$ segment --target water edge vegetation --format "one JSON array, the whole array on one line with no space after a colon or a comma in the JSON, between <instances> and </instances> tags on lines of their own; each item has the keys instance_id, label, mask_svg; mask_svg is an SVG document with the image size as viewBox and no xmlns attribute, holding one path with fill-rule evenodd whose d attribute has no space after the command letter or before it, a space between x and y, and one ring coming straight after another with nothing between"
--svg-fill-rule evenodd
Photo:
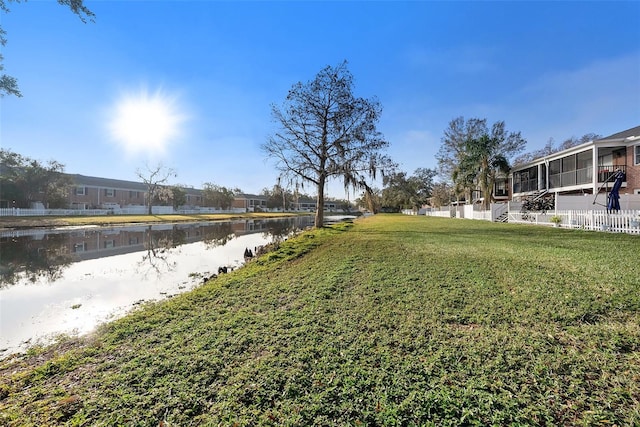
<instances>
[{"instance_id":1,"label":"water edge vegetation","mask_svg":"<svg viewBox=\"0 0 640 427\"><path fill-rule=\"evenodd\" d=\"M148 304L128 316L105 325L89 337L65 340L53 347L32 349L27 355L0 361L0 423L11 425L309 425L636 425L640 423L640 267L637 262L638 237L627 235L416 216L380 215L304 232L242 268L168 301Z\"/></svg>"}]
</instances>

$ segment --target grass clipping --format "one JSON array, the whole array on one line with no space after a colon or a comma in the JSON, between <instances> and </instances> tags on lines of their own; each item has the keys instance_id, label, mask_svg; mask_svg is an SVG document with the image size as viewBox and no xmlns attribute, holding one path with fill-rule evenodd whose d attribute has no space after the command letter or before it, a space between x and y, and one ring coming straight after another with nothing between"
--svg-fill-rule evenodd
<instances>
[{"instance_id":1,"label":"grass clipping","mask_svg":"<svg viewBox=\"0 0 640 427\"><path fill-rule=\"evenodd\" d=\"M103 327L92 336L0 362L0 424L7 425L432 425L640 425L640 280L637 237L541 227L397 215L378 215L361 220L303 233L241 269L210 282L192 292L141 309Z\"/></svg>"}]
</instances>

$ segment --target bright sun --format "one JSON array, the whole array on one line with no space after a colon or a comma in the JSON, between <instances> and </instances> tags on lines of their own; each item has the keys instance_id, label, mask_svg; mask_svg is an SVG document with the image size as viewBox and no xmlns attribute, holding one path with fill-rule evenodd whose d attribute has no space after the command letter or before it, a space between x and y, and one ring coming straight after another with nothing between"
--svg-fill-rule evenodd
<instances>
[{"instance_id":1,"label":"bright sun","mask_svg":"<svg viewBox=\"0 0 640 427\"><path fill-rule=\"evenodd\" d=\"M142 153L157 156L165 153L170 143L175 142L182 132L181 126L186 121L186 116L178 108L176 99L168 96L159 91L150 94L145 89L136 94L127 94L119 99L114 108L113 115L109 127L112 138L124 148L130 154Z\"/></svg>"}]
</instances>

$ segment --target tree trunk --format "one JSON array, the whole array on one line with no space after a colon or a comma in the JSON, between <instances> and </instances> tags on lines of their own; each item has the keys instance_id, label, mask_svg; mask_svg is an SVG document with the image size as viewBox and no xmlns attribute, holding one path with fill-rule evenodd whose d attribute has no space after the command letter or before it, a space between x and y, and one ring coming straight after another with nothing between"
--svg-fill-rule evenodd
<instances>
[{"instance_id":1,"label":"tree trunk","mask_svg":"<svg viewBox=\"0 0 640 427\"><path fill-rule=\"evenodd\" d=\"M325 179L324 177L320 177L317 188L317 199L316 208L315 221L314 225L317 229L323 227L324 213L324 193Z\"/></svg>"},{"instance_id":2,"label":"tree trunk","mask_svg":"<svg viewBox=\"0 0 640 427\"><path fill-rule=\"evenodd\" d=\"M483 199L483 207L486 211L489 209L491 201L491 190L489 187L488 179L489 169L488 158L483 157L480 166L480 185L482 193Z\"/></svg>"},{"instance_id":3,"label":"tree trunk","mask_svg":"<svg viewBox=\"0 0 640 427\"><path fill-rule=\"evenodd\" d=\"M148 186L148 215L152 216L152 195L153 195L155 190L150 186Z\"/></svg>"}]
</instances>

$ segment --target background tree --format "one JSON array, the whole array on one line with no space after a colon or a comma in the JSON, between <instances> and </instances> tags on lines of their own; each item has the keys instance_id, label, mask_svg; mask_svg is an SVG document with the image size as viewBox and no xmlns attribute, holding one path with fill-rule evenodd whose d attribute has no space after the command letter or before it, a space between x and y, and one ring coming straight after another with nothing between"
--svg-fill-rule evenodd
<instances>
[{"instance_id":1,"label":"background tree","mask_svg":"<svg viewBox=\"0 0 640 427\"><path fill-rule=\"evenodd\" d=\"M362 193L360 197L356 199L355 203L358 207L366 209L373 213L379 213L382 205L382 190L374 187L367 187Z\"/></svg>"},{"instance_id":2,"label":"background tree","mask_svg":"<svg viewBox=\"0 0 640 427\"><path fill-rule=\"evenodd\" d=\"M278 206L281 206L283 211L286 210L287 205L288 201L290 203L291 199L288 195L286 189L282 184L281 186L281 177L278 177L276 185L274 187L274 196L278 196L276 195L279 194L281 202L282 203Z\"/></svg>"},{"instance_id":3,"label":"background tree","mask_svg":"<svg viewBox=\"0 0 640 427\"><path fill-rule=\"evenodd\" d=\"M349 200L345 199L335 199L334 202L335 202L337 207L345 212L351 212L352 210L353 205Z\"/></svg>"},{"instance_id":4,"label":"background tree","mask_svg":"<svg viewBox=\"0 0 640 427\"><path fill-rule=\"evenodd\" d=\"M68 6L72 12L78 16L83 23L86 23L88 19L93 22L95 15L84 4L83 0L57 0L59 4ZM21 98L22 95L18 87L17 79L3 73L0 77L0 97L7 95L13 95ZM7 14L9 11L7 4L11 2L19 3L19 0L0 0L0 11ZM7 41L6 37L6 33L0 25L0 45L4 47ZM4 70L3 57L0 53L0 72Z\"/></svg>"},{"instance_id":5,"label":"background tree","mask_svg":"<svg viewBox=\"0 0 640 427\"><path fill-rule=\"evenodd\" d=\"M383 179L383 186L380 203L382 207L395 211L399 211L404 208L408 208L412 207L414 188L412 188L412 183L408 180L405 172L396 172L386 175Z\"/></svg>"},{"instance_id":6,"label":"background tree","mask_svg":"<svg viewBox=\"0 0 640 427\"><path fill-rule=\"evenodd\" d=\"M381 202L383 207L396 211L403 209L418 209L429 202L433 186L433 180L437 173L435 169L422 168L418 168L412 176L407 177L405 172L392 173L384 177L383 182L382 198Z\"/></svg>"},{"instance_id":7,"label":"background tree","mask_svg":"<svg viewBox=\"0 0 640 427\"><path fill-rule=\"evenodd\" d=\"M147 196L146 200L148 208L148 214L152 216L152 208L154 200L164 201L169 200L172 193L168 188L169 179L177 176L173 169L165 167L161 162L154 167L150 167L147 163L144 169L137 169L135 173L147 187Z\"/></svg>"},{"instance_id":8,"label":"background tree","mask_svg":"<svg viewBox=\"0 0 640 427\"><path fill-rule=\"evenodd\" d=\"M376 99L356 98L353 94L353 78L345 62L335 67L328 66L319 72L314 80L304 84L299 82L291 88L281 108L272 104L272 118L280 127L262 147L268 158L276 158L276 168L286 177L312 183L317 189L315 227L322 227L324 214L325 186L330 178L342 179L345 188L366 188L368 179L375 178L379 170L384 174L386 169L393 167L392 161L381 152L390 145L375 128L383 109Z\"/></svg>"},{"instance_id":9,"label":"background tree","mask_svg":"<svg viewBox=\"0 0 640 427\"><path fill-rule=\"evenodd\" d=\"M466 120L461 116L450 121L449 126L445 129L443 138L441 140L441 146L435 157L438 163L438 171L441 177L447 179L451 179L455 170L459 168L461 162L464 156L466 141L471 139L478 138L487 133L486 119L481 119L473 118Z\"/></svg>"},{"instance_id":10,"label":"background tree","mask_svg":"<svg viewBox=\"0 0 640 427\"><path fill-rule=\"evenodd\" d=\"M205 205L206 206L214 207L222 209L229 209L231 206L235 196L236 192L229 188L211 183L205 183L203 186L203 197Z\"/></svg>"},{"instance_id":11,"label":"background tree","mask_svg":"<svg viewBox=\"0 0 640 427\"><path fill-rule=\"evenodd\" d=\"M291 206L294 200L294 194L288 191L276 184L271 188L263 188L260 194L267 199L267 208L272 209L279 208L283 208L283 206ZM283 197L284 199L284 205L283 202Z\"/></svg>"},{"instance_id":12,"label":"background tree","mask_svg":"<svg viewBox=\"0 0 640 427\"><path fill-rule=\"evenodd\" d=\"M187 200L186 199L186 192L183 186L173 186L169 189L171 189L171 198L173 209L177 209L182 206L186 205Z\"/></svg>"},{"instance_id":13,"label":"background tree","mask_svg":"<svg viewBox=\"0 0 640 427\"><path fill-rule=\"evenodd\" d=\"M602 138L601 135L594 133L587 133L580 138L572 136L556 146L553 138L550 138L543 148L526 153L519 156L513 161L513 165L519 165L532 162L537 159L547 156L584 143Z\"/></svg>"},{"instance_id":14,"label":"background tree","mask_svg":"<svg viewBox=\"0 0 640 427\"><path fill-rule=\"evenodd\" d=\"M436 169L426 168L419 168L414 171L414 173L409 179L415 191L413 199L413 207L419 208L429 203L432 193L434 185L434 180L438 173Z\"/></svg>"},{"instance_id":15,"label":"background tree","mask_svg":"<svg viewBox=\"0 0 640 427\"><path fill-rule=\"evenodd\" d=\"M495 181L499 174L508 172L510 159L524 149L526 142L519 132L506 132L504 121L499 121L493 124L489 131L486 119L473 118L465 121L463 117L459 117L451 121L442 140L442 145L436 157L438 161L440 171L452 179L456 193L464 192L466 200L471 201L472 192L478 188L483 192L484 205L487 209L493 199L493 192Z\"/></svg>"},{"instance_id":16,"label":"background tree","mask_svg":"<svg viewBox=\"0 0 640 427\"><path fill-rule=\"evenodd\" d=\"M68 204L68 193L71 182L70 177L64 173L64 165L54 160L43 163L37 160L21 155L10 150L0 149L0 199L12 202L11 207L29 208L32 203L41 202L46 208L65 208Z\"/></svg>"},{"instance_id":17,"label":"background tree","mask_svg":"<svg viewBox=\"0 0 640 427\"><path fill-rule=\"evenodd\" d=\"M172 186L163 186L158 187L154 193L152 201L152 206L173 206L173 195L174 195Z\"/></svg>"},{"instance_id":18,"label":"background tree","mask_svg":"<svg viewBox=\"0 0 640 427\"><path fill-rule=\"evenodd\" d=\"M453 187L449 184L445 182L439 182L433 185L430 201L430 205L434 207L440 207L449 205L454 199L454 194Z\"/></svg>"}]
</instances>

